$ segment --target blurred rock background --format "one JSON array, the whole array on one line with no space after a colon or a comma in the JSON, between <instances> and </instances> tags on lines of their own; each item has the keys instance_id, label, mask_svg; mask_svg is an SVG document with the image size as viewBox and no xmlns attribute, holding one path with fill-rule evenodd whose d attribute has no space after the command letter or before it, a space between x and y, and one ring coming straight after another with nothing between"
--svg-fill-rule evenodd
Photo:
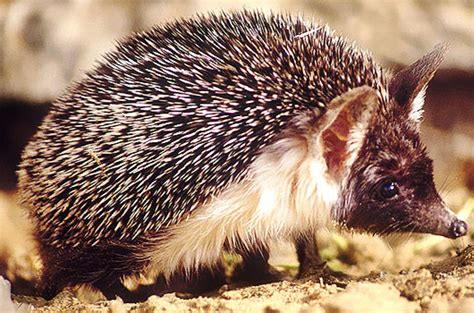
<instances>
[{"instance_id":1,"label":"blurred rock background","mask_svg":"<svg viewBox=\"0 0 474 313\"><path fill-rule=\"evenodd\" d=\"M451 47L447 58L428 89L423 137L435 162L435 177L446 199L455 209L459 209L474 190L474 0L442 1L421 0L415 1L400 0L396 1L365 0L341 1L293 0L257 1L241 0L225 1L203 0L138 0L134 1L116 0L0 0L0 191L0 205L0 229L0 254L13 254L1 243L15 231L21 233L25 223L18 221L18 210L12 200L16 183L15 170L22 148L48 110L48 106L70 82L77 79L94 64L94 60L113 47L116 40L133 32L180 17L213 11L247 8L257 8L264 11L287 12L326 23L332 28L373 53L379 62L396 70L414 61L440 42L449 42ZM14 265L2 264L0 259L0 276Z\"/></svg>"},{"instance_id":2,"label":"blurred rock background","mask_svg":"<svg viewBox=\"0 0 474 313\"><path fill-rule=\"evenodd\" d=\"M94 64L95 60L112 47L117 40L133 32L180 17L212 11L246 8L257 8L265 11L288 12L326 23L338 32L355 41L358 45L371 51L380 62L395 69L408 64L422 55L439 42L449 42L451 47L448 57L429 89L425 119L426 139L429 147L440 161L436 163L437 177L442 182L447 179L449 184L462 185L467 178L461 172L473 169L474 147L474 0L444 1L381 1L377 0L329 1L303 0L250 1L174 0L161 1L143 0L130 1L124 0L0 0L0 152L0 188L14 188L15 182L14 169L17 163L20 150L47 110L46 105L55 99L71 81L77 79Z\"/></svg>"}]
</instances>

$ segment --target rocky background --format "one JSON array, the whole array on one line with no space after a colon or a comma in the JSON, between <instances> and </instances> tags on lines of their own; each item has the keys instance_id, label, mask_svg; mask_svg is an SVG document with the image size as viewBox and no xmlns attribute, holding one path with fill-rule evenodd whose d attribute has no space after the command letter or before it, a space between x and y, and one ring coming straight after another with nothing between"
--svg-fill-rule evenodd
<instances>
[{"instance_id":1,"label":"rocky background","mask_svg":"<svg viewBox=\"0 0 474 313\"><path fill-rule=\"evenodd\" d=\"M326 23L340 33L372 52L379 61L395 69L414 61L438 43L449 42L451 47L447 59L429 89L425 128L431 129L426 135L431 150L443 160L437 166L437 178L459 185L463 183L462 173L474 157L474 107L473 103L474 63L474 1L380 1L376 0L332 1L301 0L297 1L261 1L257 4L252 1L171 0L163 1L138 0L134 1L60 0L0 0L0 151L4 151L0 157L0 187L13 188L15 183L13 171L18 159L19 152L46 110L43 106L54 100L70 82L79 78L85 71L93 66L95 60L112 47L117 40L133 32L177 18L190 16L197 13L244 8L257 8L265 11L288 12Z\"/></svg>"},{"instance_id":2,"label":"rocky background","mask_svg":"<svg viewBox=\"0 0 474 313\"><path fill-rule=\"evenodd\" d=\"M472 221L474 185L474 0L444 1L394 1L365 0L341 1L291 0L263 0L258 2L245 0L222 1L204 0L135 0L0 0L0 274L13 281L13 289L16 294L31 293L31 282L37 269L28 230L29 225L15 199L15 171L22 148L48 110L48 106L72 81L81 77L103 53L112 48L117 40L133 32L174 19L211 11L258 8L264 11L287 12L326 23L333 29L371 51L379 62L396 70L414 61L440 42L450 42L450 49L447 58L428 89L423 138L435 162L435 179L450 207ZM323 253L328 259L334 258L333 266L345 262L344 270L357 274L368 274L370 270L384 270L392 272L407 268L415 268L427 263L434 258L441 258L472 241L472 236L455 243L444 240L437 240L419 241L399 249L388 246L379 239L358 239L343 243L338 239L329 242L328 247ZM347 289L355 298L366 297L368 303L375 297L385 296L399 305L398 299L414 301L399 311L410 312L414 310L468 312L474 304L463 298L465 294L474 294L473 265L466 276L454 277L452 281L461 281L468 276L457 297L452 290L429 281L430 297L409 294L413 291L409 283L401 287L391 281L373 294L366 285ZM338 303L352 301L335 289L324 285L319 289L310 284L308 293L299 293L298 288L307 288L286 283L271 289L250 289L241 293L225 295L217 302L187 302L173 297L156 299L166 308L171 303L182 305L185 311L191 307L219 309L222 301L248 299L260 303L258 308L288 308L283 305L289 295L279 294L279 290L295 290L296 301L320 304L319 299L333 293L340 298L328 298L329 305L323 308L328 312L349 312L347 307L338 307ZM269 306L265 297L272 298L274 294L281 296L282 306ZM243 309L238 301L228 308ZM79 300L68 294L68 303ZM396 276L395 281L407 278ZM471 250L470 263L474 259ZM451 298L442 298L449 293Z\"/></svg>"}]
</instances>

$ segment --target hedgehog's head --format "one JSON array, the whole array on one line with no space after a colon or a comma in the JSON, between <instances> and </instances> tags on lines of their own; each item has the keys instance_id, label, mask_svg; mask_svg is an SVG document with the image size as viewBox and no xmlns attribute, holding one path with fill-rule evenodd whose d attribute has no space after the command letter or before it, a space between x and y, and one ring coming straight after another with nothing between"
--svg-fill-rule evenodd
<instances>
[{"instance_id":1,"label":"hedgehog's head","mask_svg":"<svg viewBox=\"0 0 474 313\"><path fill-rule=\"evenodd\" d=\"M366 231L379 234L390 234L398 232L415 232L436 234L455 239L466 234L467 226L465 222L458 220L454 214L447 209L434 186L431 162L420 139L419 130L424 91L428 82L432 77L442 61L445 48L439 47L392 77L388 86L389 99L382 103L376 91L368 86L354 89L332 101L329 106L324 123L325 127L320 139L329 175L338 182L341 189L340 196L331 213L334 219L341 225L350 229Z\"/></svg>"}]
</instances>

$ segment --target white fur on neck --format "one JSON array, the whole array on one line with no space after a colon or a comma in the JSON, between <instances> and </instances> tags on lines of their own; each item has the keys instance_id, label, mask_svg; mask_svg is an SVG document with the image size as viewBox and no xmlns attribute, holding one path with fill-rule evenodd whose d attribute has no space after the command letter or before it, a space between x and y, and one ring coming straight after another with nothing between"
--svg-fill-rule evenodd
<instances>
[{"instance_id":1,"label":"white fur on neck","mask_svg":"<svg viewBox=\"0 0 474 313\"><path fill-rule=\"evenodd\" d=\"M410 119L416 122L420 122L423 114L423 109L424 101L426 93L426 85L417 95L414 99L412 103L412 107L409 116Z\"/></svg>"},{"instance_id":2,"label":"white fur on neck","mask_svg":"<svg viewBox=\"0 0 474 313\"><path fill-rule=\"evenodd\" d=\"M165 238L160 239L146 257L151 260L153 270L167 276L180 269L189 272L204 266L213 266L219 259L225 245L233 250L238 244L249 250L257 248L271 239L291 239L303 232L323 226L329 221L329 211L338 197L338 186L326 174L327 169L317 146L312 147L307 140L300 137L287 137L278 141L263 152L252 165L247 179L240 183L232 185L219 196L201 207L188 219L173 227Z\"/></svg>"}]
</instances>

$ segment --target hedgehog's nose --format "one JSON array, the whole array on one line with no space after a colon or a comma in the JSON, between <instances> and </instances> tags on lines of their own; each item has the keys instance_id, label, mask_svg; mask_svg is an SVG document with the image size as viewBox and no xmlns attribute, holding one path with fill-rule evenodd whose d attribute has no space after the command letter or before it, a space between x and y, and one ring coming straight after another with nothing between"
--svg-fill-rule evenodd
<instances>
[{"instance_id":1,"label":"hedgehog's nose","mask_svg":"<svg viewBox=\"0 0 474 313\"><path fill-rule=\"evenodd\" d=\"M467 231L467 225L464 221L457 219L455 219L451 224L450 229L451 237L453 238L457 238L466 235Z\"/></svg>"}]
</instances>

